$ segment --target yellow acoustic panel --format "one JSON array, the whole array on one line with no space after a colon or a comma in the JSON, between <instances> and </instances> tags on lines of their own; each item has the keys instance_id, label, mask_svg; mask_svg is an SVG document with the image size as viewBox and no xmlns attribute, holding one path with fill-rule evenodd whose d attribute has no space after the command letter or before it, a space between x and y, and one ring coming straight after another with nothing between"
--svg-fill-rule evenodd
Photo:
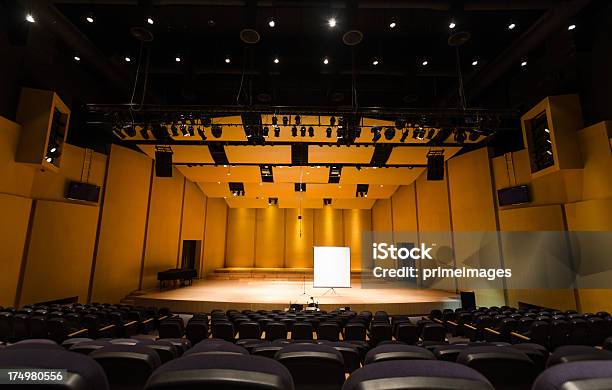
<instances>
[{"instance_id":1,"label":"yellow acoustic panel","mask_svg":"<svg viewBox=\"0 0 612 390\"><path fill-rule=\"evenodd\" d=\"M293 183L245 183L245 196L253 198L259 197L267 199L271 197L290 197L295 196L294 185Z\"/></svg>"},{"instance_id":2,"label":"yellow acoustic panel","mask_svg":"<svg viewBox=\"0 0 612 390\"><path fill-rule=\"evenodd\" d=\"M427 164L427 155L431 148L424 147L395 147L392 151L387 163L392 164L418 165ZM444 150L444 158L447 160L458 152L462 148L458 147L445 147L443 148L432 148L434 150Z\"/></svg>"},{"instance_id":3,"label":"yellow acoustic panel","mask_svg":"<svg viewBox=\"0 0 612 390\"><path fill-rule=\"evenodd\" d=\"M225 146L225 152L230 163L242 163L265 164L291 164L291 145L264 145L262 146Z\"/></svg>"},{"instance_id":4,"label":"yellow acoustic panel","mask_svg":"<svg viewBox=\"0 0 612 390\"><path fill-rule=\"evenodd\" d=\"M329 178L329 170L327 167L319 166L314 166L310 167L306 166L274 166L273 171L274 183L300 183L298 182L307 183L327 183Z\"/></svg>"},{"instance_id":5,"label":"yellow acoustic panel","mask_svg":"<svg viewBox=\"0 0 612 390\"><path fill-rule=\"evenodd\" d=\"M329 163L327 164L339 163L369 164L371 160L374 151L374 147L340 146L318 146L310 145L308 150L310 163Z\"/></svg>"},{"instance_id":6,"label":"yellow acoustic panel","mask_svg":"<svg viewBox=\"0 0 612 390\"><path fill-rule=\"evenodd\" d=\"M201 145L173 145L171 148L173 152L173 163L214 163L214 162L207 146ZM142 144L137 146L146 154L153 159L155 158L155 145L144 145Z\"/></svg>"},{"instance_id":7,"label":"yellow acoustic panel","mask_svg":"<svg viewBox=\"0 0 612 390\"><path fill-rule=\"evenodd\" d=\"M258 166L193 166L191 167L183 165L176 168L188 179L194 182L260 182L261 180L260 170Z\"/></svg>"},{"instance_id":8,"label":"yellow acoustic panel","mask_svg":"<svg viewBox=\"0 0 612 390\"><path fill-rule=\"evenodd\" d=\"M312 199L302 198L298 196L297 197L285 198L280 198L278 203L278 207L283 208L300 208L304 209L323 208L323 199Z\"/></svg>"},{"instance_id":9,"label":"yellow acoustic panel","mask_svg":"<svg viewBox=\"0 0 612 390\"><path fill-rule=\"evenodd\" d=\"M231 194L229 190L229 186L227 182L217 182L207 183L199 182L197 184L202 191L207 197L212 198L221 198L231 196Z\"/></svg>"},{"instance_id":10,"label":"yellow acoustic panel","mask_svg":"<svg viewBox=\"0 0 612 390\"><path fill-rule=\"evenodd\" d=\"M242 197L235 197L231 196L226 198L227 205L231 208L264 208L269 207L267 199L261 199Z\"/></svg>"},{"instance_id":11,"label":"yellow acoustic panel","mask_svg":"<svg viewBox=\"0 0 612 390\"><path fill-rule=\"evenodd\" d=\"M399 187L396 185L372 184L370 184L368 191L368 198L373 199L385 199L391 197L397 189Z\"/></svg>"},{"instance_id":12,"label":"yellow acoustic panel","mask_svg":"<svg viewBox=\"0 0 612 390\"><path fill-rule=\"evenodd\" d=\"M309 184L305 193L305 197L310 198L317 198L321 199L326 198L350 198L355 196L356 186L354 185L325 184Z\"/></svg>"},{"instance_id":13,"label":"yellow acoustic panel","mask_svg":"<svg viewBox=\"0 0 612 390\"><path fill-rule=\"evenodd\" d=\"M350 199L333 199L331 207L338 209L371 209L374 204L376 200L368 198L354 198Z\"/></svg>"},{"instance_id":14,"label":"yellow acoustic panel","mask_svg":"<svg viewBox=\"0 0 612 390\"><path fill-rule=\"evenodd\" d=\"M359 170L353 167L343 167L341 177L340 184L383 184L396 185L401 184L405 185L411 183L423 172L425 168L384 168L364 167Z\"/></svg>"}]
</instances>

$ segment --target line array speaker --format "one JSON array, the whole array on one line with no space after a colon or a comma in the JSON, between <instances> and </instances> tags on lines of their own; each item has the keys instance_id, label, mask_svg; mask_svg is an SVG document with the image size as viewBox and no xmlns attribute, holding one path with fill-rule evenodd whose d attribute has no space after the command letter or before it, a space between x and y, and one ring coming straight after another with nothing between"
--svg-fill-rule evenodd
<instances>
[{"instance_id":1,"label":"line array speaker","mask_svg":"<svg viewBox=\"0 0 612 390\"><path fill-rule=\"evenodd\" d=\"M431 154L427 156L427 181L438 181L444 179L444 154Z\"/></svg>"},{"instance_id":2,"label":"line array speaker","mask_svg":"<svg viewBox=\"0 0 612 390\"><path fill-rule=\"evenodd\" d=\"M156 150L155 153L155 173L156 177L172 177L172 151Z\"/></svg>"}]
</instances>

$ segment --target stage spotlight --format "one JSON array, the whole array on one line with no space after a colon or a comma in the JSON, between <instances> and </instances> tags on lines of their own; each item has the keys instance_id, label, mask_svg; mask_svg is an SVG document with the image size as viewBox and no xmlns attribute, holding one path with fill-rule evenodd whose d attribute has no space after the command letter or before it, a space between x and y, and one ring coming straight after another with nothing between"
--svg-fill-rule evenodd
<instances>
[{"instance_id":1,"label":"stage spotlight","mask_svg":"<svg viewBox=\"0 0 612 390\"><path fill-rule=\"evenodd\" d=\"M275 20L272 18L271 17L268 21L268 25L270 28L274 28L275 26Z\"/></svg>"},{"instance_id":2,"label":"stage spotlight","mask_svg":"<svg viewBox=\"0 0 612 390\"><path fill-rule=\"evenodd\" d=\"M181 57L180 56L176 56L175 58L175 62L181 62Z\"/></svg>"},{"instance_id":3,"label":"stage spotlight","mask_svg":"<svg viewBox=\"0 0 612 390\"><path fill-rule=\"evenodd\" d=\"M515 29L516 26L516 22L515 24L512 20L508 25L508 27L507 25L508 30L512 30Z\"/></svg>"},{"instance_id":4,"label":"stage spotlight","mask_svg":"<svg viewBox=\"0 0 612 390\"><path fill-rule=\"evenodd\" d=\"M126 136L121 129L119 129L115 128L114 130L113 128L113 133L117 136L122 139L125 139L126 137ZM52 159L51 157L47 157L47 162L51 162L49 159L53 160ZM51 152L53 149L53 148L49 151ZM148 138L148 133L147 136ZM144 136L143 137L144 139Z\"/></svg>"},{"instance_id":5,"label":"stage spotlight","mask_svg":"<svg viewBox=\"0 0 612 390\"><path fill-rule=\"evenodd\" d=\"M400 118L395 120L395 128L399 130L403 129L406 125L406 121L405 120Z\"/></svg>"},{"instance_id":6,"label":"stage spotlight","mask_svg":"<svg viewBox=\"0 0 612 390\"><path fill-rule=\"evenodd\" d=\"M280 62L279 58L277 57L276 56L273 60L274 63L277 64Z\"/></svg>"},{"instance_id":7,"label":"stage spotlight","mask_svg":"<svg viewBox=\"0 0 612 390\"><path fill-rule=\"evenodd\" d=\"M148 130L146 127L142 127L144 128L141 128L140 133L143 139L149 140L148 139L150 138Z\"/></svg>"},{"instance_id":8,"label":"stage spotlight","mask_svg":"<svg viewBox=\"0 0 612 390\"><path fill-rule=\"evenodd\" d=\"M372 141L375 142L377 142L381 137L381 128L379 127L373 127L371 130L371 131L373 135Z\"/></svg>"},{"instance_id":9,"label":"stage spotlight","mask_svg":"<svg viewBox=\"0 0 612 390\"><path fill-rule=\"evenodd\" d=\"M331 138L332 131L331 127L328 127L326 130L326 136L327 138Z\"/></svg>"},{"instance_id":10,"label":"stage spotlight","mask_svg":"<svg viewBox=\"0 0 612 390\"><path fill-rule=\"evenodd\" d=\"M76 55L73 57L76 62L77 60L77 62L81 60L81 58L77 55Z\"/></svg>"},{"instance_id":11,"label":"stage spotlight","mask_svg":"<svg viewBox=\"0 0 612 390\"><path fill-rule=\"evenodd\" d=\"M274 137L278 138L280 135L280 128L277 126L275 126L274 129Z\"/></svg>"},{"instance_id":12,"label":"stage spotlight","mask_svg":"<svg viewBox=\"0 0 612 390\"><path fill-rule=\"evenodd\" d=\"M314 129L311 125L308 129L308 133L309 137L314 137Z\"/></svg>"},{"instance_id":13,"label":"stage spotlight","mask_svg":"<svg viewBox=\"0 0 612 390\"><path fill-rule=\"evenodd\" d=\"M521 67L526 67L527 65L527 61L526 60L521 62Z\"/></svg>"},{"instance_id":14,"label":"stage spotlight","mask_svg":"<svg viewBox=\"0 0 612 390\"><path fill-rule=\"evenodd\" d=\"M450 21L448 26L450 30L451 29L453 29L457 26L456 25L455 21L451 19L451 21Z\"/></svg>"},{"instance_id":15,"label":"stage spotlight","mask_svg":"<svg viewBox=\"0 0 612 390\"><path fill-rule=\"evenodd\" d=\"M576 25L575 24L571 24L568 26L568 30L570 31L575 29L576 27Z\"/></svg>"},{"instance_id":16,"label":"stage spotlight","mask_svg":"<svg viewBox=\"0 0 612 390\"><path fill-rule=\"evenodd\" d=\"M131 58L128 56L127 56L124 58L125 62L131 62Z\"/></svg>"},{"instance_id":17,"label":"stage spotlight","mask_svg":"<svg viewBox=\"0 0 612 390\"><path fill-rule=\"evenodd\" d=\"M273 116L272 119L272 123L275 127L278 123L278 118L275 116Z\"/></svg>"},{"instance_id":18,"label":"stage spotlight","mask_svg":"<svg viewBox=\"0 0 612 390\"><path fill-rule=\"evenodd\" d=\"M329 65L329 59L326 57L324 57L323 62L323 64L327 65L328 63Z\"/></svg>"},{"instance_id":19,"label":"stage spotlight","mask_svg":"<svg viewBox=\"0 0 612 390\"><path fill-rule=\"evenodd\" d=\"M409 132L408 130L404 130L400 139L400 142L403 143L405 142L408 136Z\"/></svg>"},{"instance_id":20,"label":"stage spotlight","mask_svg":"<svg viewBox=\"0 0 612 390\"><path fill-rule=\"evenodd\" d=\"M300 135L301 137L305 137L306 133L306 128L305 126L301 126L300 131Z\"/></svg>"},{"instance_id":21,"label":"stage spotlight","mask_svg":"<svg viewBox=\"0 0 612 390\"><path fill-rule=\"evenodd\" d=\"M180 130L183 136L187 137L188 136L189 136L186 126L183 124L180 125Z\"/></svg>"},{"instance_id":22,"label":"stage spotlight","mask_svg":"<svg viewBox=\"0 0 612 390\"><path fill-rule=\"evenodd\" d=\"M301 123L301 119L300 115L296 115L294 118L294 120L296 125L300 125Z\"/></svg>"},{"instance_id":23,"label":"stage spotlight","mask_svg":"<svg viewBox=\"0 0 612 390\"><path fill-rule=\"evenodd\" d=\"M203 117L201 120L202 125L205 127L210 127L212 123L212 122L211 118L207 117Z\"/></svg>"},{"instance_id":24,"label":"stage spotlight","mask_svg":"<svg viewBox=\"0 0 612 390\"><path fill-rule=\"evenodd\" d=\"M336 118L333 116L331 116L330 119L330 126L334 126L336 123Z\"/></svg>"},{"instance_id":25,"label":"stage spotlight","mask_svg":"<svg viewBox=\"0 0 612 390\"><path fill-rule=\"evenodd\" d=\"M296 126L292 126L291 133L292 137L296 137L297 135L297 128Z\"/></svg>"},{"instance_id":26,"label":"stage spotlight","mask_svg":"<svg viewBox=\"0 0 612 390\"><path fill-rule=\"evenodd\" d=\"M202 140L202 141L206 141L207 139L206 135L205 134L204 128L200 127L198 129L198 133Z\"/></svg>"},{"instance_id":27,"label":"stage spotlight","mask_svg":"<svg viewBox=\"0 0 612 390\"><path fill-rule=\"evenodd\" d=\"M392 18L389 24L389 28L392 29L396 28L397 26L397 22L393 19Z\"/></svg>"},{"instance_id":28,"label":"stage spotlight","mask_svg":"<svg viewBox=\"0 0 612 390\"><path fill-rule=\"evenodd\" d=\"M379 65L380 62L378 58L374 58L372 62L372 65L375 66Z\"/></svg>"},{"instance_id":29,"label":"stage spotlight","mask_svg":"<svg viewBox=\"0 0 612 390\"><path fill-rule=\"evenodd\" d=\"M222 130L221 126L217 125L213 125L211 129L211 132L214 138L220 138L222 135Z\"/></svg>"},{"instance_id":30,"label":"stage spotlight","mask_svg":"<svg viewBox=\"0 0 612 390\"><path fill-rule=\"evenodd\" d=\"M479 139L480 135L477 131L469 131L468 135L468 139L473 142L477 141Z\"/></svg>"},{"instance_id":31,"label":"stage spotlight","mask_svg":"<svg viewBox=\"0 0 612 390\"><path fill-rule=\"evenodd\" d=\"M328 23L329 27L333 28L334 27L336 26L337 22L335 18L333 17L328 19Z\"/></svg>"},{"instance_id":32,"label":"stage spotlight","mask_svg":"<svg viewBox=\"0 0 612 390\"><path fill-rule=\"evenodd\" d=\"M432 139L435 133L435 129L431 128L431 130L430 128L427 134L427 137L426 138L430 140Z\"/></svg>"},{"instance_id":33,"label":"stage spotlight","mask_svg":"<svg viewBox=\"0 0 612 390\"><path fill-rule=\"evenodd\" d=\"M385 139L390 141L391 140L395 137L395 128L391 127L387 127L384 132Z\"/></svg>"},{"instance_id":34,"label":"stage spotlight","mask_svg":"<svg viewBox=\"0 0 612 390\"><path fill-rule=\"evenodd\" d=\"M287 116L283 116L282 119L283 126L284 124L285 126L288 125L289 121L289 118Z\"/></svg>"},{"instance_id":35,"label":"stage spotlight","mask_svg":"<svg viewBox=\"0 0 612 390\"><path fill-rule=\"evenodd\" d=\"M472 66L477 66L478 64L478 59L477 61L476 59L472 61Z\"/></svg>"},{"instance_id":36,"label":"stage spotlight","mask_svg":"<svg viewBox=\"0 0 612 390\"><path fill-rule=\"evenodd\" d=\"M423 66L427 66L429 64L428 60L423 60L421 64Z\"/></svg>"},{"instance_id":37,"label":"stage spotlight","mask_svg":"<svg viewBox=\"0 0 612 390\"><path fill-rule=\"evenodd\" d=\"M153 21L152 17L148 17L146 20L149 25L153 25L154 23L154 19Z\"/></svg>"},{"instance_id":38,"label":"stage spotlight","mask_svg":"<svg viewBox=\"0 0 612 390\"><path fill-rule=\"evenodd\" d=\"M30 23L35 23L35 19L32 14L27 14L25 18L26 21Z\"/></svg>"},{"instance_id":39,"label":"stage spotlight","mask_svg":"<svg viewBox=\"0 0 612 390\"><path fill-rule=\"evenodd\" d=\"M87 15L86 18L85 18L88 23L94 23L94 19L93 14L91 14L91 13Z\"/></svg>"},{"instance_id":40,"label":"stage spotlight","mask_svg":"<svg viewBox=\"0 0 612 390\"><path fill-rule=\"evenodd\" d=\"M231 58L229 55L225 57L224 61L226 64L230 64L231 62Z\"/></svg>"},{"instance_id":41,"label":"stage spotlight","mask_svg":"<svg viewBox=\"0 0 612 390\"><path fill-rule=\"evenodd\" d=\"M130 137L134 137L136 135L136 131L133 125L126 125L123 130L125 131L126 135Z\"/></svg>"},{"instance_id":42,"label":"stage spotlight","mask_svg":"<svg viewBox=\"0 0 612 390\"><path fill-rule=\"evenodd\" d=\"M194 129L193 125L190 125L188 128L189 137L190 136L194 136L195 132L194 134Z\"/></svg>"},{"instance_id":43,"label":"stage spotlight","mask_svg":"<svg viewBox=\"0 0 612 390\"><path fill-rule=\"evenodd\" d=\"M268 126L265 126L263 129L263 135L264 137L268 137L269 133L269 129Z\"/></svg>"}]
</instances>

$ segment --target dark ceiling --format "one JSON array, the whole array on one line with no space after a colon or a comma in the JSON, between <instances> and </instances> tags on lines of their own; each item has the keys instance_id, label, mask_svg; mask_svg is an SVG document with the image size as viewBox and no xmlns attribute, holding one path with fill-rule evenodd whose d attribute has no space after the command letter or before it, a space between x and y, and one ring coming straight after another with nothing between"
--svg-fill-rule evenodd
<instances>
[{"instance_id":1,"label":"dark ceiling","mask_svg":"<svg viewBox=\"0 0 612 390\"><path fill-rule=\"evenodd\" d=\"M492 1L486 9L432 9L404 8L396 1L398 8L354 2L267 2L263 5L245 2L206 2L213 5L171 5L169 1L157 6L127 4L108 4L56 2L56 7L107 57L135 73L140 43L130 33L130 27L139 26L149 29L154 35L154 40L144 46L143 60L150 51L148 83L149 99L170 104L209 104L220 105L237 104L310 105L351 105L354 87L359 106L396 106L425 107L435 105L437 98L457 88L457 52L446 42L452 32L468 31L472 38L459 49L460 67L467 77L496 57L545 13L547 9L496 9ZM258 44L248 45L240 40L240 31L248 27L255 28L262 38ZM353 29L363 32L363 41L355 47L347 46L342 41L342 34ZM331 16L337 19L336 28L330 28L326 22ZM458 24L454 30L447 28L451 18ZM146 24L149 14L155 20L153 25ZM274 29L267 25L270 18L276 21ZM511 21L518 26L511 31L507 27ZM390 21L398 23L394 30L389 27ZM87 15L95 18L93 23L86 21ZM376 67L372 64L374 57L380 61ZM329 59L329 65L322 64L326 55ZM225 63L225 56L230 56L231 64ZM181 57L181 63L174 62L176 55ZM125 64L126 55L134 60ZM421 66L424 59L428 61L428 66ZM278 65L272 61L276 56L279 60ZM479 65L471 66L475 58ZM242 92L237 100L241 82Z\"/></svg>"}]
</instances>

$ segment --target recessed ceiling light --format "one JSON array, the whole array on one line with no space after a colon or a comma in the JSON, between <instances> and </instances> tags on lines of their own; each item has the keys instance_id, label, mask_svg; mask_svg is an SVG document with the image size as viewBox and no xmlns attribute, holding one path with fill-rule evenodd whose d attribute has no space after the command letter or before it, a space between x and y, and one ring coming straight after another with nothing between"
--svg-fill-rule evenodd
<instances>
[{"instance_id":1,"label":"recessed ceiling light","mask_svg":"<svg viewBox=\"0 0 612 390\"><path fill-rule=\"evenodd\" d=\"M427 66L428 64L428 60L423 60L422 62L422 66Z\"/></svg>"},{"instance_id":2,"label":"recessed ceiling light","mask_svg":"<svg viewBox=\"0 0 612 390\"><path fill-rule=\"evenodd\" d=\"M456 23L452 20L451 20L448 26L450 30L451 29L454 29L456 27Z\"/></svg>"},{"instance_id":3,"label":"recessed ceiling light","mask_svg":"<svg viewBox=\"0 0 612 390\"><path fill-rule=\"evenodd\" d=\"M26 21L30 23L35 23L35 19L32 14L27 14L25 18Z\"/></svg>"},{"instance_id":4,"label":"recessed ceiling light","mask_svg":"<svg viewBox=\"0 0 612 390\"><path fill-rule=\"evenodd\" d=\"M329 62L329 60L326 56L323 60L323 64L327 65Z\"/></svg>"},{"instance_id":5,"label":"recessed ceiling light","mask_svg":"<svg viewBox=\"0 0 612 390\"><path fill-rule=\"evenodd\" d=\"M517 25L513 22L510 22L508 25L508 30L513 30L516 26Z\"/></svg>"},{"instance_id":6,"label":"recessed ceiling light","mask_svg":"<svg viewBox=\"0 0 612 390\"><path fill-rule=\"evenodd\" d=\"M128 56L126 56L125 59L126 62L130 62L131 60L132 59Z\"/></svg>"},{"instance_id":7,"label":"recessed ceiling light","mask_svg":"<svg viewBox=\"0 0 612 390\"><path fill-rule=\"evenodd\" d=\"M228 56L226 56L224 60L226 64L230 64L231 62L231 58Z\"/></svg>"},{"instance_id":8,"label":"recessed ceiling light","mask_svg":"<svg viewBox=\"0 0 612 390\"><path fill-rule=\"evenodd\" d=\"M86 21L90 23L93 23L94 21L94 20L93 16L90 15L86 17Z\"/></svg>"},{"instance_id":9,"label":"recessed ceiling light","mask_svg":"<svg viewBox=\"0 0 612 390\"><path fill-rule=\"evenodd\" d=\"M181 62L181 57L177 56L175 58L175 62Z\"/></svg>"},{"instance_id":10,"label":"recessed ceiling light","mask_svg":"<svg viewBox=\"0 0 612 390\"><path fill-rule=\"evenodd\" d=\"M278 64L280 61L278 57L275 57L273 61L275 64Z\"/></svg>"},{"instance_id":11,"label":"recessed ceiling light","mask_svg":"<svg viewBox=\"0 0 612 390\"><path fill-rule=\"evenodd\" d=\"M523 67L527 66L527 61L522 61L521 63L521 67Z\"/></svg>"},{"instance_id":12,"label":"recessed ceiling light","mask_svg":"<svg viewBox=\"0 0 612 390\"><path fill-rule=\"evenodd\" d=\"M478 64L478 60L473 60L472 62L472 66L477 66Z\"/></svg>"},{"instance_id":13,"label":"recessed ceiling light","mask_svg":"<svg viewBox=\"0 0 612 390\"><path fill-rule=\"evenodd\" d=\"M332 17L332 18L329 19L328 22L329 27L335 27L337 23L336 19Z\"/></svg>"},{"instance_id":14,"label":"recessed ceiling light","mask_svg":"<svg viewBox=\"0 0 612 390\"><path fill-rule=\"evenodd\" d=\"M372 62L372 65L377 66L379 64L379 60L376 58L374 58Z\"/></svg>"},{"instance_id":15,"label":"recessed ceiling light","mask_svg":"<svg viewBox=\"0 0 612 390\"><path fill-rule=\"evenodd\" d=\"M148 17L146 21L147 21L148 24L152 25L154 24L154 20L150 17Z\"/></svg>"},{"instance_id":16,"label":"recessed ceiling light","mask_svg":"<svg viewBox=\"0 0 612 390\"><path fill-rule=\"evenodd\" d=\"M391 23L390 21L389 28L394 29L397 25L397 23L393 21Z\"/></svg>"},{"instance_id":17,"label":"recessed ceiling light","mask_svg":"<svg viewBox=\"0 0 612 390\"><path fill-rule=\"evenodd\" d=\"M75 56L73 57L75 61L79 61L82 59L78 56Z\"/></svg>"},{"instance_id":18,"label":"recessed ceiling light","mask_svg":"<svg viewBox=\"0 0 612 390\"><path fill-rule=\"evenodd\" d=\"M274 19L270 19L268 22L268 26L272 28L276 27L275 26L275 21Z\"/></svg>"},{"instance_id":19,"label":"recessed ceiling light","mask_svg":"<svg viewBox=\"0 0 612 390\"><path fill-rule=\"evenodd\" d=\"M380 187L382 188L383 186L381 183Z\"/></svg>"},{"instance_id":20,"label":"recessed ceiling light","mask_svg":"<svg viewBox=\"0 0 612 390\"><path fill-rule=\"evenodd\" d=\"M568 26L568 30L570 30L570 31L575 29L576 27L576 25L575 24L571 24Z\"/></svg>"}]
</instances>

